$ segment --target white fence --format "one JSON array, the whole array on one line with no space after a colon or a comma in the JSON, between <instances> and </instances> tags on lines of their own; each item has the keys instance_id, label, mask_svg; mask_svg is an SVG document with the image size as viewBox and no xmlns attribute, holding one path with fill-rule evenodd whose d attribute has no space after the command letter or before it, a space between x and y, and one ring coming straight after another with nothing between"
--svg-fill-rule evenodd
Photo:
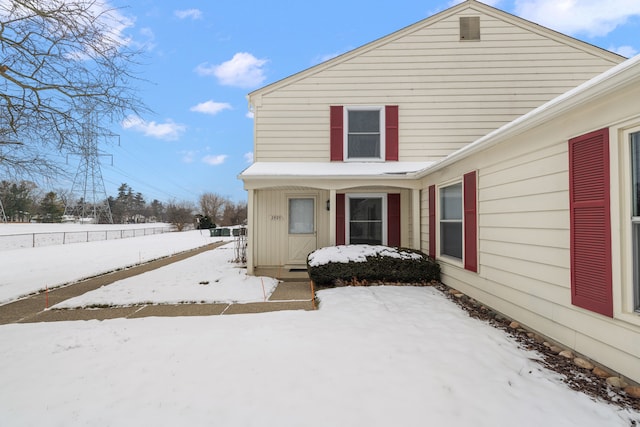
<instances>
[{"instance_id":1,"label":"white fence","mask_svg":"<svg viewBox=\"0 0 640 427\"><path fill-rule=\"evenodd\" d=\"M148 235L160 234L174 231L173 227L167 226L165 227L141 228L136 229L132 228L118 230L114 229L106 230L94 230L51 232L0 235L0 251L5 250L77 243L110 240L145 236Z\"/></svg>"}]
</instances>

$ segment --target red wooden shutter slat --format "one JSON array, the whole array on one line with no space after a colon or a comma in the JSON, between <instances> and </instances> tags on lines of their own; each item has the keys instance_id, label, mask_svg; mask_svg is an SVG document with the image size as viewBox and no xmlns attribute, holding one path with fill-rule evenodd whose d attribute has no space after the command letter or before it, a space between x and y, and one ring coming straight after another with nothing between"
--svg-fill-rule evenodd
<instances>
[{"instance_id":1,"label":"red wooden shutter slat","mask_svg":"<svg viewBox=\"0 0 640 427\"><path fill-rule=\"evenodd\" d=\"M572 304L613 318L612 275L611 262L612 256L611 245L610 198L609 145L609 129L603 129L569 140L570 217L571 290Z\"/></svg>"},{"instance_id":2,"label":"red wooden shutter slat","mask_svg":"<svg viewBox=\"0 0 640 427\"><path fill-rule=\"evenodd\" d=\"M399 157L399 128L398 105L389 105L385 107L385 159L388 161L398 161Z\"/></svg>"},{"instance_id":3,"label":"red wooden shutter slat","mask_svg":"<svg viewBox=\"0 0 640 427\"><path fill-rule=\"evenodd\" d=\"M343 106L330 106L330 161L343 161L343 142L344 138L343 127L344 121Z\"/></svg>"},{"instance_id":4,"label":"red wooden shutter slat","mask_svg":"<svg viewBox=\"0 0 640 427\"><path fill-rule=\"evenodd\" d=\"M464 268L474 272L478 272L477 235L477 197L476 170L463 175L463 188L464 194L463 198L464 210Z\"/></svg>"},{"instance_id":5,"label":"red wooden shutter slat","mask_svg":"<svg viewBox=\"0 0 640 427\"><path fill-rule=\"evenodd\" d=\"M344 245L346 240L345 227L345 194L339 192L336 196L336 245Z\"/></svg>"},{"instance_id":6,"label":"red wooden shutter slat","mask_svg":"<svg viewBox=\"0 0 640 427\"><path fill-rule=\"evenodd\" d=\"M431 185L428 189L428 209L429 207L428 217L429 225L428 223L429 232L429 236L428 255L435 259L436 257L436 199L435 201L436 194L435 189L435 185Z\"/></svg>"},{"instance_id":7,"label":"red wooden shutter slat","mask_svg":"<svg viewBox=\"0 0 640 427\"><path fill-rule=\"evenodd\" d=\"M388 222L387 227L388 234L387 239L387 244L390 246L400 247L401 224L400 209L401 209L400 202L400 193L392 193L387 195Z\"/></svg>"}]
</instances>

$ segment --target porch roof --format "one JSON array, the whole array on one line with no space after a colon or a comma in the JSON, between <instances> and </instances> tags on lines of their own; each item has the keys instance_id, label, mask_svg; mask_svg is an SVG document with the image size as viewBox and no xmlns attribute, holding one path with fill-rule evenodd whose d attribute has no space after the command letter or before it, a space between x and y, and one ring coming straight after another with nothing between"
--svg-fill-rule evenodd
<instances>
[{"instance_id":1,"label":"porch roof","mask_svg":"<svg viewBox=\"0 0 640 427\"><path fill-rule=\"evenodd\" d=\"M281 179L285 180L308 179L341 179L380 178L387 179L395 177L404 179L412 176L434 164L436 162L256 162L243 171L238 177L243 180L266 179Z\"/></svg>"}]
</instances>

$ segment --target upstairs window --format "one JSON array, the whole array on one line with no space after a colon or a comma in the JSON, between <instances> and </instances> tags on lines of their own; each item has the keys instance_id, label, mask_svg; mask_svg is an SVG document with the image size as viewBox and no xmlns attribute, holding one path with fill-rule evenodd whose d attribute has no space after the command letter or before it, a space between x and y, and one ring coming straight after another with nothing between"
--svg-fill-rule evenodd
<instances>
[{"instance_id":1,"label":"upstairs window","mask_svg":"<svg viewBox=\"0 0 640 427\"><path fill-rule=\"evenodd\" d=\"M383 107L372 107L332 105L330 109L330 161L399 161L399 110L398 105L387 105Z\"/></svg>"},{"instance_id":2,"label":"upstairs window","mask_svg":"<svg viewBox=\"0 0 640 427\"><path fill-rule=\"evenodd\" d=\"M384 132L385 128L384 121L385 123L384 107L347 107L345 110L345 160L372 161L370 160L379 161L385 159L385 144L381 143L385 140Z\"/></svg>"}]
</instances>

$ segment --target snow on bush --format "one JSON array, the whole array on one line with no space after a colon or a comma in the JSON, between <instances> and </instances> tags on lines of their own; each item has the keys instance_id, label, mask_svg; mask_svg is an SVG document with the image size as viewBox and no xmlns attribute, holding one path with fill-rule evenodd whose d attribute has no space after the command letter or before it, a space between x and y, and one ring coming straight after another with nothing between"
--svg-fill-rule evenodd
<instances>
[{"instance_id":1,"label":"snow on bush","mask_svg":"<svg viewBox=\"0 0 640 427\"><path fill-rule=\"evenodd\" d=\"M310 277L317 285L334 285L345 282L353 282L357 281L362 283L381 282L422 283L440 279L440 269L437 263L422 252L411 249L390 247L379 245L342 245L338 246L321 248L309 254L307 262Z\"/></svg>"}]
</instances>

